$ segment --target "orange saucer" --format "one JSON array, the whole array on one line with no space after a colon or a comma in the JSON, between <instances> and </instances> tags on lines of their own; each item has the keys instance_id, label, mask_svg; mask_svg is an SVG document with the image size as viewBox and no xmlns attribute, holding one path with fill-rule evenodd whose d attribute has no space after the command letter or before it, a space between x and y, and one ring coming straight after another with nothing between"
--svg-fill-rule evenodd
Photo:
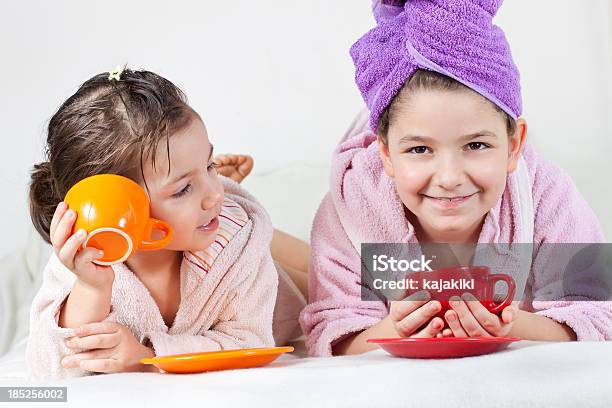
<instances>
[{"instance_id":1,"label":"orange saucer","mask_svg":"<svg viewBox=\"0 0 612 408\"><path fill-rule=\"evenodd\" d=\"M273 361L282 354L295 351L293 347L273 347L271 348L255 348L217 351L164 356L141 359L141 364L152 364L168 373L199 373L203 372L256 367L265 365Z\"/></svg>"}]
</instances>

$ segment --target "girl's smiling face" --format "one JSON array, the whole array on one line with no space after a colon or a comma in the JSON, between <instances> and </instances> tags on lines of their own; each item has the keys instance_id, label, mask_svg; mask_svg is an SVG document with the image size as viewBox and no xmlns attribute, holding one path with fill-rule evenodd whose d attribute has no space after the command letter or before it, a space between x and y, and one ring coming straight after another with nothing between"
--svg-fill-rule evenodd
<instances>
[{"instance_id":1,"label":"girl's smiling face","mask_svg":"<svg viewBox=\"0 0 612 408\"><path fill-rule=\"evenodd\" d=\"M168 151L163 140L155 153L155 169L150 159L142 166L151 205L151 216L166 221L173 227L174 233L171 242L165 249L179 251L200 251L210 246L215 240L218 229L218 217L224 197L224 190L213 163L213 147L208 138L206 128L199 117L194 116L186 126L170 136L168 140L170 164L168 160ZM146 189L144 182L140 182L141 186ZM170 165L170 174L167 173Z\"/></svg>"},{"instance_id":2,"label":"girl's smiling face","mask_svg":"<svg viewBox=\"0 0 612 408\"><path fill-rule=\"evenodd\" d=\"M394 181L398 195L408 211L408 218L415 227L420 240L431 242L476 242L486 213L498 202L505 188L506 176L515 169L526 134L526 125L524 119L518 119L515 133L509 137L503 115L487 100L472 90L417 90L399 103L394 119L389 123L386 144L379 135L378 141L385 171Z\"/></svg>"}]
</instances>

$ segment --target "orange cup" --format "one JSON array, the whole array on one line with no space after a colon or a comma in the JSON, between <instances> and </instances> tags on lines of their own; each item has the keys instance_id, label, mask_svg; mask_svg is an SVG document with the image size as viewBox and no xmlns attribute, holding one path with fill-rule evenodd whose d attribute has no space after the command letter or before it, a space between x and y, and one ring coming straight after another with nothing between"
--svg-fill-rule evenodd
<instances>
[{"instance_id":1,"label":"orange cup","mask_svg":"<svg viewBox=\"0 0 612 408\"><path fill-rule=\"evenodd\" d=\"M99 174L84 179L75 184L67 193L64 200L77 214L72 233L84 228L88 234L81 248L93 247L104 251L104 257L93 262L102 265L110 265L124 261L138 250L156 250L165 247L171 240L173 231L170 225L163 221L150 217L150 203L144 190L135 182L128 178L113 174ZM155 228L165 233L164 237L158 240L151 240L151 234Z\"/></svg>"}]
</instances>

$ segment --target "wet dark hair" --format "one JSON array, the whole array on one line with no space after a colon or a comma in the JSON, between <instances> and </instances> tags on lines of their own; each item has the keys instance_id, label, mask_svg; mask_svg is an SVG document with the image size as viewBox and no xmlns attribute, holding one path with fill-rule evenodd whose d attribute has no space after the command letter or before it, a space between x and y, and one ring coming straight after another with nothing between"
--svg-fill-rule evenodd
<instances>
[{"instance_id":1,"label":"wet dark hair","mask_svg":"<svg viewBox=\"0 0 612 408\"><path fill-rule=\"evenodd\" d=\"M29 188L30 215L35 228L45 241L50 242L50 224L57 205L73 185L84 178L101 173L119 174L145 184L143 165L150 157L154 168L158 144L165 138L169 164L169 136L192 122L198 115L187 103L185 94L170 81L152 72L141 70L135 71L124 68L119 79L109 79L109 73L98 74L82 84L76 92L63 103L49 121L45 151L45 161L34 165Z\"/></svg>"},{"instance_id":2,"label":"wet dark hair","mask_svg":"<svg viewBox=\"0 0 612 408\"><path fill-rule=\"evenodd\" d=\"M411 94L418 90L443 90L447 91L466 90L471 90L471 89L454 79L442 74L432 71L418 69L404 84L400 90L381 114L378 120L376 131L386 145L388 141L387 137L390 124L395 119L401 105L408 100ZM509 136L513 135L516 130L516 121L507 113L495 104L487 100L504 118L508 135Z\"/></svg>"}]
</instances>

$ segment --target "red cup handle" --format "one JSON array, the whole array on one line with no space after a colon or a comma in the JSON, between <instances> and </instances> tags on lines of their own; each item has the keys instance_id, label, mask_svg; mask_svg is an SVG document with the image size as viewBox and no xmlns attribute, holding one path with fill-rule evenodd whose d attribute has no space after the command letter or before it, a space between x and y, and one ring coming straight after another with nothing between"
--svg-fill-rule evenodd
<instances>
[{"instance_id":1,"label":"red cup handle","mask_svg":"<svg viewBox=\"0 0 612 408\"><path fill-rule=\"evenodd\" d=\"M494 293L495 283L499 281L505 281L508 286L508 291L507 295L504 300L500 303L495 303L492 298L487 308L490 312L494 314L499 312L511 304L514 296L516 287L513 278L507 275L503 274L493 274L488 276L488 280L492 285L491 290L491 294L493 297Z\"/></svg>"},{"instance_id":2,"label":"red cup handle","mask_svg":"<svg viewBox=\"0 0 612 408\"><path fill-rule=\"evenodd\" d=\"M142 250L155 250L160 249L168 245L168 244L172 238L173 230L171 226L167 223L163 221L154 218L150 218L149 221L145 236L147 238L142 240L140 248ZM149 241L153 229L157 229L162 231L166 234L164 237L158 240L153 240Z\"/></svg>"}]
</instances>

